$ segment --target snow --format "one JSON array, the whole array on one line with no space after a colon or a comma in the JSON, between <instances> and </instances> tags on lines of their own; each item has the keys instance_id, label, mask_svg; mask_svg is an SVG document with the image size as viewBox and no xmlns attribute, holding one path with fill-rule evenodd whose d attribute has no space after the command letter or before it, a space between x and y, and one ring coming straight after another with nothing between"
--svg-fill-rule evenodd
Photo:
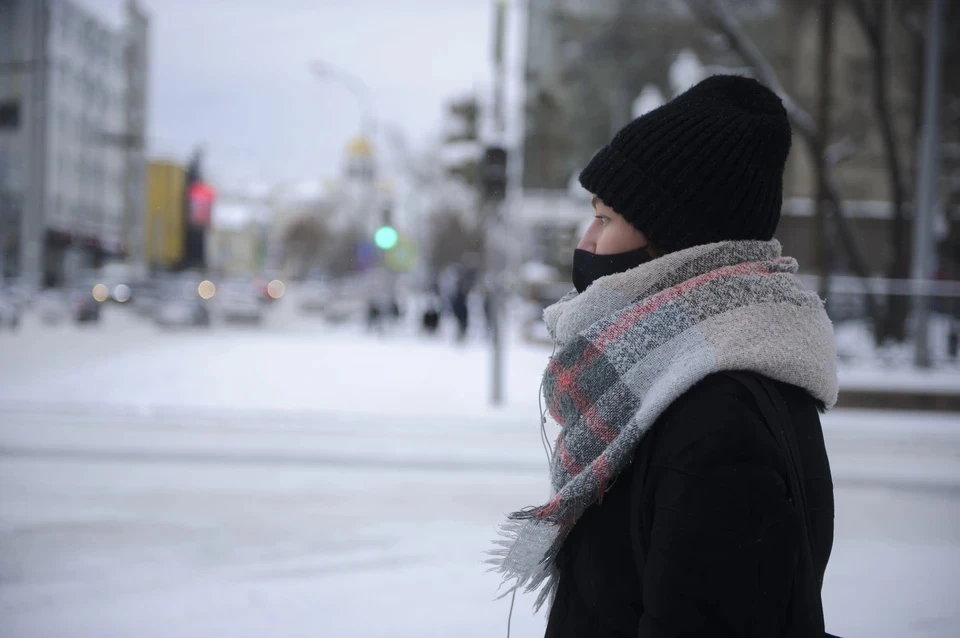
<instances>
[{"instance_id":1,"label":"snow","mask_svg":"<svg viewBox=\"0 0 960 638\"><path fill-rule=\"evenodd\" d=\"M932 358L943 363L939 368L928 370L917 370L912 367L913 347L910 343L888 345L878 351L874 346L872 334L865 322L859 321L846 322L835 325L835 336L840 367L839 373L842 387L846 389L868 390L881 390L960 394L960 360L950 363L946 345L950 319L942 315L934 315L931 322L929 339Z\"/></svg>"},{"instance_id":2,"label":"snow","mask_svg":"<svg viewBox=\"0 0 960 638\"><path fill-rule=\"evenodd\" d=\"M694 51L685 48L679 52L669 69L669 78L674 97L684 92L705 78L707 74L703 65Z\"/></svg>"},{"instance_id":3,"label":"snow","mask_svg":"<svg viewBox=\"0 0 960 638\"><path fill-rule=\"evenodd\" d=\"M634 102L632 109L632 114L634 118L639 117L659 107L665 103L665 99L660 89L656 85L651 83L644 86L641 92Z\"/></svg>"},{"instance_id":4,"label":"snow","mask_svg":"<svg viewBox=\"0 0 960 638\"><path fill-rule=\"evenodd\" d=\"M299 318L285 302L273 310L262 330L215 328L208 332L162 333L111 306L98 329L25 324L19 334L0 333L0 623L4 638L110 638L312 636L412 637L443 635L482 637L505 635L509 600L494 600L499 580L481 562L506 511L543 501L547 493L546 460L539 442L538 378L550 349L509 342L506 405L498 410L487 406L488 347L476 341L455 347L445 335L433 342L404 332L377 338ZM958 635L960 616L953 598L960 584L960 416L836 409L823 418L836 486L836 539L823 591L828 630L843 636L946 638ZM532 596L518 596L512 627L514 636L542 636L544 619L531 612Z\"/></svg>"},{"instance_id":5,"label":"snow","mask_svg":"<svg viewBox=\"0 0 960 638\"><path fill-rule=\"evenodd\" d=\"M556 269L541 262L527 262L520 268L520 276L524 281L532 283L552 283L557 281L558 277L558 273Z\"/></svg>"}]
</instances>

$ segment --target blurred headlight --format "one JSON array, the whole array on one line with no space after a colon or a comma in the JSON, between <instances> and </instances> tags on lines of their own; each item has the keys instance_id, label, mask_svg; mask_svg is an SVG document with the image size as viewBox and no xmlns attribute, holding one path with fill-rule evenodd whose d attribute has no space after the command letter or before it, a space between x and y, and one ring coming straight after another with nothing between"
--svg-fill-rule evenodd
<instances>
[{"instance_id":1,"label":"blurred headlight","mask_svg":"<svg viewBox=\"0 0 960 638\"><path fill-rule=\"evenodd\" d=\"M284 295L285 291L285 286L283 282L279 280L272 280L267 286L267 294L273 299L279 299Z\"/></svg>"},{"instance_id":2,"label":"blurred headlight","mask_svg":"<svg viewBox=\"0 0 960 638\"><path fill-rule=\"evenodd\" d=\"M98 302L102 302L106 301L109 297L110 292L108 288L105 284L100 283L95 285L92 290L92 295L94 299Z\"/></svg>"},{"instance_id":3,"label":"blurred headlight","mask_svg":"<svg viewBox=\"0 0 960 638\"><path fill-rule=\"evenodd\" d=\"M115 287L113 293L113 299L120 303L125 303L130 300L131 296L131 290L129 286L125 284L120 284Z\"/></svg>"},{"instance_id":4,"label":"blurred headlight","mask_svg":"<svg viewBox=\"0 0 960 638\"><path fill-rule=\"evenodd\" d=\"M198 289L198 293L201 298L208 300L214 297L216 293L216 287L213 282L208 280L204 280L199 284Z\"/></svg>"}]
</instances>

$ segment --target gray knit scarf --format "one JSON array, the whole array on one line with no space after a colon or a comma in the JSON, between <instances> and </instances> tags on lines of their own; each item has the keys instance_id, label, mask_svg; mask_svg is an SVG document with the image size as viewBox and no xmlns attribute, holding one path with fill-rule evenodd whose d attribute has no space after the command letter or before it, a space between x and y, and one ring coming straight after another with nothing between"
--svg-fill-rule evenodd
<instances>
[{"instance_id":1,"label":"gray knit scarf","mask_svg":"<svg viewBox=\"0 0 960 638\"><path fill-rule=\"evenodd\" d=\"M536 601L537 609L555 590L554 559L572 527L588 507L599 500L612 481L630 464L639 441L661 413L675 400L705 376L724 370L748 370L803 388L832 408L838 395L835 348L831 323L817 294L805 291L796 276L797 261L781 256L781 245L775 241L738 241L699 246L663 256L624 273L601 278L581 294L571 293L544 311L544 319L557 348L544 374L543 392L551 416L562 427L551 461L554 496L545 504L514 512L503 526L490 562L503 576L507 594L521 588L532 592L547 582Z\"/></svg>"}]
</instances>

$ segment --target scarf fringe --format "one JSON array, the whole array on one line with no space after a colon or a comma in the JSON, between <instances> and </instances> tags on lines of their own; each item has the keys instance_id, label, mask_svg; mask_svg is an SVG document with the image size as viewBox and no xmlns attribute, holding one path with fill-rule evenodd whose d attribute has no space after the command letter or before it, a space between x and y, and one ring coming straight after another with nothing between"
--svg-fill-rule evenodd
<instances>
[{"instance_id":1,"label":"scarf fringe","mask_svg":"<svg viewBox=\"0 0 960 638\"><path fill-rule=\"evenodd\" d=\"M533 512L542 508L532 507L510 515L511 520L500 527L498 533L504 539L492 541L496 548L485 553L489 558L483 562L492 566L486 572L499 572L502 576L502 581L495 599L500 600L519 590L528 594L540 589L534 605L534 610L538 611L548 599L552 601L558 585L557 574L554 563L569 529L555 524L537 522ZM516 568L515 552L533 552L539 554L540 558L535 569L523 572ZM553 534L553 540L545 550L537 543L531 543L526 533L531 525L547 526L553 530L542 530L536 537L543 538L544 532ZM525 518L512 519L522 514Z\"/></svg>"}]
</instances>

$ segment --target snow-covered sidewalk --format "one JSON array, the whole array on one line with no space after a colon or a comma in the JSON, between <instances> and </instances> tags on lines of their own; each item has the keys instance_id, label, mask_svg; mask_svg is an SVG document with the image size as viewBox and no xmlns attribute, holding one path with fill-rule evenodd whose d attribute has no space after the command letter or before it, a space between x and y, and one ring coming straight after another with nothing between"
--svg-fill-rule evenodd
<instances>
[{"instance_id":1,"label":"snow-covered sidewalk","mask_svg":"<svg viewBox=\"0 0 960 638\"><path fill-rule=\"evenodd\" d=\"M162 638L342 636L407 638L442 635L484 638L505 632L507 601L493 601L498 581L480 562L505 512L541 501L546 494L546 467L535 432L475 419L468 428L441 428L440 422L393 426L386 420L357 420L328 424L246 424L103 420L83 415L5 414L0 427L0 613L4 638ZM836 540L823 594L830 630L844 636L953 638L960 624L952 593L960 586L960 501L957 490L900 483L892 486L840 481L837 487ZM513 623L514 636L541 636L543 619L531 614L532 597L519 597ZM864 422L844 428L854 438Z\"/></svg>"}]
</instances>

